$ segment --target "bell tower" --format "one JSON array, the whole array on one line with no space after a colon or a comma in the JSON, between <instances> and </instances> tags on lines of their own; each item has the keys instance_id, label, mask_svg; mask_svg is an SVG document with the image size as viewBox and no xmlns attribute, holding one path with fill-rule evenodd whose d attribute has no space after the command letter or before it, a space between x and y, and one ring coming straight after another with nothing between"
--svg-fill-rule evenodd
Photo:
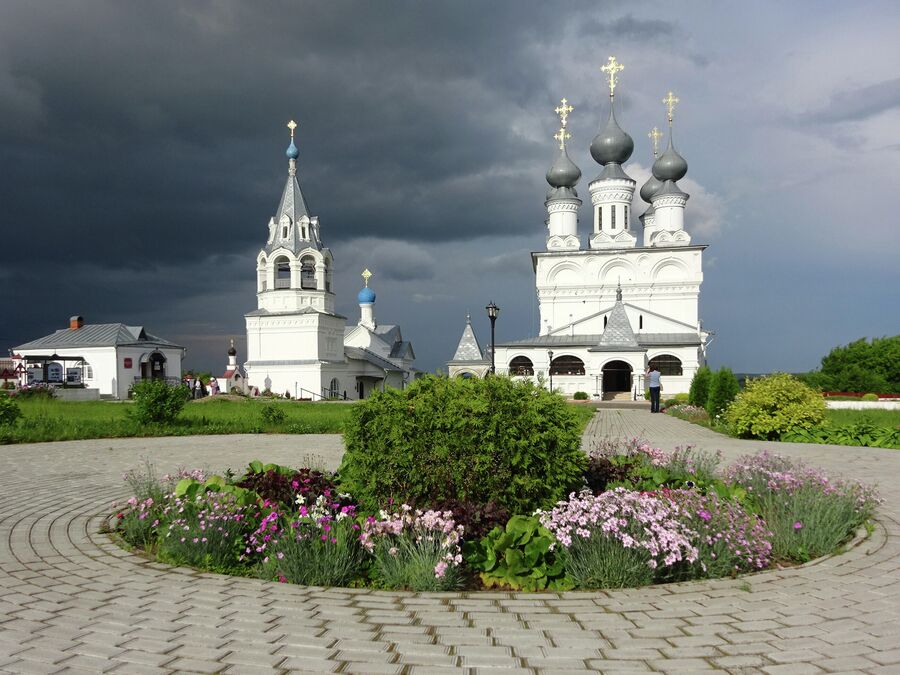
<instances>
[{"instance_id":1,"label":"bell tower","mask_svg":"<svg viewBox=\"0 0 900 675\"><path fill-rule=\"evenodd\" d=\"M333 272L333 260L331 252L321 243L318 217L311 216L297 178L297 161L299 154L294 138L297 125L292 119L287 125L290 131L290 143L286 151L288 162L288 175L276 213L269 219L267 240L257 257L257 288L258 308L270 311L296 311L306 307L330 313L334 313Z\"/></svg>"}]
</instances>

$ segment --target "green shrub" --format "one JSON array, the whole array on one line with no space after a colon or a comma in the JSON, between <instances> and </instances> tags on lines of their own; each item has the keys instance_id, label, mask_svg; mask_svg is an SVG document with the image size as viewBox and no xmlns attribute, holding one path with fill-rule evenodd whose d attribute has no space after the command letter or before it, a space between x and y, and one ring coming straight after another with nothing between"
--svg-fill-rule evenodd
<instances>
[{"instance_id":1,"label":"green shrub","mask_svg":"<svg viewBox=\"0 0 900 675\"><path fill-rule=\"evenodd\" d=\"M573 398L575 400L588 400L589 396L586 392L582 391L578 391L574 393Z\"/></svg>"},{"instance_id":2,"label":"green shrub","mask_svg":"<svg viewBox=\"0 0 900 675\"><path fill-rule=\"evenodd\" d=\"M863 401L870 402L878 401L879 399L878 395L874 393L867 393L861 397L862 402Z\"/></svg>"},{"instance_id":3,"label":"green shrub","mask_svg":"<svg viewBox=\"0 0 900 675\"><path fill-rule=\"evenodd\" d=\"M269 424L276 425L283 423L286 417L285 411L273 403L262 406L261 415L264 422Z\"/></svg>"},{"instance_id":4,"label":"green shrub","mask_svg":"<svg viewBox=\"0 0 900 675\"><path fill-rule=\"evenodd\" d=\"M479 541L465 544L463 554L466 561L479 575L486 588L498 587L516 590L535 591L546 589L558 591L572 590L574 583L565 576L564 566L559 547L550 548L556 541L549 530L542 525L537 517L517 515L511 518L504 528L497 527Z\"/></svg>"},{"instance_id":5,"label":"green shrub","mask_svg":"<svg viewBox=\"0 0 900 675\"><path fill-rule=\"evenodd\" d=\"M0 427L11 426L21 417L22 413L15 401L5 397L0 399Z\"/></svg>"},{"instance_id":6,"label":"green shrub","mask_svg":"<svg viewBox=\"0 0 900 675\"><path fill-rule=\"evenodd\" d=\"M529 513L542 506L551 504L578 487L586 456L581 452L578 416L563 398L525 381L515 382L505 376L480 379L429 377L418 380L404 391L391 388L355 405L345 432L346 451L340 471L342 488L354 495L360 504L374 511L390 502L424 504L449 499L460 499L484 505L492 501L514 513Z\"/></svg>"},{"instance_id":7,"label":"green shrub","mask_svg":"<svg viewBox=\"0 0 900 675\"><path fill-rule=\"evenodd\" d=\"M783 434L796 429L811 429L821 425L825 419L826 404L818 392L787 374L778 373L765 377L748 381L744 391L740 392L725 414L725 421L737 436L776 440Z\"/></svg>"},{"instance_id":8,"label":"green shrub","mask_svg":"<svg viewBox=\"0 0 900 675\"><path fill-rule=\"evenodd\" d=\"M688 403L694 406L705 408L707 401L712 373L708 366L703 365L699 368L692 379L688 396Z\"/></svg>"},{"instance_id":9,"label":"green shrub","mask_svg":"<svg viewBox=\"0 0 900 675\"><path fill-rule=\"evenodd\" d=\"M151 423L168 424L174 421L190 398L190 392L185 385L171 386L162 380L144 380L134 385L132 389L132 396L134 403L131 413L140 423Z\"/></svg>"},{"instance_id":10,"label":"green shrub","mask_svg":"<svg viewBox=\"0 0 900 675\"><path fill-rule=\"evenodd\" d=\"M711 421L715 421L716 417L724 412L740 390L737 380L729 368L723 367L718 370L712 377L710 383L708 397L706 403L706 409Z\"/></svg>"}]
</instances>

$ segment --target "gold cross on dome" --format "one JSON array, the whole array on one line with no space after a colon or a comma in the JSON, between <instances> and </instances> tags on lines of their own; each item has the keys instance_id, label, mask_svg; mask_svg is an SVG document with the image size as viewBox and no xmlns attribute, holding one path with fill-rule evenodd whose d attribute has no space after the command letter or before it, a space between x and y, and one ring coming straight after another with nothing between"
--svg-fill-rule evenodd
<instances>
[{"instance_id":1,"label":"gold cross on dome","mask_svg":"<svg viewBox=\"0 0 900 675\"><path fill-rule=\"evenodd\" d=\"M286 126L289 128L292 141L294 138L294 132L297 126L298 126L296 122L294 120L290 120L287 124Z\"/></svg>"},{"instance_id":2,"label":"gold cross on dome","mask_svg":"<svg viewBox=\"0 0 900 675\"><path fill-rule=\"evenodd\" d=\"M565 128L567 124L567 118L569 114L574 110L574 106L568 105L568 100L564 98L560 100L562 105L555 108L555 112L559 115L561 123L563 128Z\"/></svg>"},{"instance_id":3,"label":"gold cross on dome","mask_svg":"<svg viewBox=\"0 0 900 675\"><path fill-rule=\"evenodd\" d=\"M667 115L669 124L671 125L673 120L673 113L675 105L680 102L679 98L675 97L672 91L669 91L666 97L661 100L667 107Z\"/></svg>"},{"instance_id":4,"label":"gold cross on dome","mask_svg":"<svg viewBox=\"0 0 900 675\"><path fill-rule=\"evenodd\" d=\"M361 274L363 278L365 283L365 287L369 287L368 286L369 279L374 275L366 268Z\"/></svg>"},{"instance_id":5,"label":"gold cross on dome","mask_svg":"<svg viewBox=\"0 0 900 675\"><path fill-rule=\"evenodd\" d=\"M617 73L623 70L624 68L623 64L618 63L615 56L609 56L607 65L601 66L601 71L607 73L610 92L610 97L614 96L614 91L618 81Z\"/></svg>"},{"instance_id":6,"label":"gold cross on dome","mask_svg":"<svg viewBox=\"0 0 900 675\"><path fill-rule=\"evenodd\" d=\"M555 140L559 141L560 145L560 149L565 149L565 141L571 138L571 136L565 129L565 127L561 127L558 133L553 136Z\"/></svg>"},{"instance_id":7,"label":"gold cross on dome","mask_svg":"<svg viewBox=\"0 0 900 675\"><path fill-rule=\"evenodd\" d=\"M658 150L659 140L663 135L656 126L648 133L648 137L651 139L653 151L654 158L658 157Z\"/></svg>"}]
</instances>

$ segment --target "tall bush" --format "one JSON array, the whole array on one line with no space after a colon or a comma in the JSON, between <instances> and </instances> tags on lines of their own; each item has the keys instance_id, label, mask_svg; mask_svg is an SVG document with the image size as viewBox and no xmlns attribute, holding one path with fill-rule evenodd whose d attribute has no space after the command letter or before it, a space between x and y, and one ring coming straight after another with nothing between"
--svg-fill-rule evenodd
<instances>
[{"instance_id":1,"label":"tall bush","mask_svg":"<svg viewBox=\"0 0 900 675\"><path fill-rule=\"evenodd\" d=\"M0 398L0 427L7 426L12 426L18 420L21 415L21 410L14 400L4 397Z\"/></svg>"},{"instance_id":2,"label":"tall bush","mask_svg":"<svg viewBox=\"0 0 900 675\"><path fill-rule=\"evenodd\" d=\"M826 405L821 395L813 389L787 374L777 373L766 377L750 380L725 413L725 421L735 434L744 437L777 440L783 433L797 429L809 429L822 424L825 419Z\"/></svg>"},{"instance_id":3,"label":"tall bush","mask_svg":"<svg viewBox=\"0 0 900 675\"><path fill-rule=\"evenodd\" d=\"M479 379L429 377L416 381L409 389L380 392L355 406L345 432L346 451L340 471L342 486L366 507L375 510L393 501L424 504L453 498L485 505L492 501L514 513L530 513L561 498L579 485L586 458L579 448L580 437L576 413L559 397L529 382L516 382L502 376Z\"/></svg>"},{"instance_id":4,"label":"tall bush","mask_svg":"<svg viewBox=\"0 0 900 675\"><path fill-rule=\"evenodd\" d=\"M167 424L174 421L190 397L190 393L186 385L171 386L162 380L144 380L134 385L132 391L134 406L131 413L140 423L154 423Z\"/></svg>"},{"instance_id":5,"label":"tall bush","mask_svg":"<svg viewBox=\"0 0 900 675\"><path fill-rule=\"evenodd\" d=\"M705 408L708 397L710 382L712 377L712 373L708 366L704 365L699 368L692 379L690 386L688 397L688 402L694 406Z\"/></svg>"},{"instance_id":6,"label":"tall bush","mask_svg":"<svg viewBox=\"0 0 900 675\"><path fill-rule=\"evenodd\" d=\"M712 377L710 383L708 396L705 406L711 421L715 420L716 416L721 414L734 399L740 389L737 380L731 370L726 367L721 367Z\"/></svg>"}]
</instances>

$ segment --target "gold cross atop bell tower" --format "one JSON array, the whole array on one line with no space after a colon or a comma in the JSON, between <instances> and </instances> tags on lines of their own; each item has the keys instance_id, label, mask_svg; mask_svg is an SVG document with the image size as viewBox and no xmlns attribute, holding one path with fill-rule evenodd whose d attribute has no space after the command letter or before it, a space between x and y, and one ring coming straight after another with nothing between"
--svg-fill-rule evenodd
<instances>
[{"instance_id":1,"label":"gold cross atop bell tower","mask_svg":"<svg viewBox=\"0 0 900 675\"><path fill-rule=\"evenodd\" d=\"M294 139L294 134L295 130L298 125L297 124L294 120L290 120L287 124L286 126L288 127L290 131L290 135L292 140Z\"/></svg>"},{"instance_id":2,"label":"gold cross atop bell tower","mask_svg":"<svg viewBox=\"0 0 900 675\"><path fill-rule=\"evenodd\" d=\"M669 91L666 96L662 101L667 107L667 116L669 125L671 126L673 121L673 112L676 104L680 102L679 98L675 97L672 91Z\"/></svg>"},{"instance_id":3,"label":"gold cross atop bell tower","mask_svg":"<svg viewBox=\"0 0 900 675\"><path fill-rule=\"evenodd\" d=\"M610 97L613 97L615 88L617 86L618 80L617 74L625 68L622 64L618 63L615 56L609 56L607 64L601 67L601 71L607 74L610 93Z\"/></svg>"},{"instance_id":4,"label":"gold cross atop bell tower","mask_svg":"<svg viewBox=\"0 0 900 675\"><path fill-rule=\"evenodd\" d=\"M361 274L364 280L365 286L367 289L369 280L373 274L366 268Z\"/></svg>"},{"instance_id":5,"label":"gold cross atop bell tower","mask_svg":"<svg viewBox=\"0 0 900 675\"><path fill-rule=\"evenodd\" d=\"M556 107L554 111L558 114L560 118L561 126L557 134L555 134L553 138L559 142L561 151L565 149L565 141L571 138L571 136L566 130L568 115L574 110L574 106L568 105L567 99L563 98L561 101L561 106Z\"/></svg>"},{"instance_id":6,"label":"gold cross atop bell tower","mask_svg":"<svg viewBox=\"0 0 900 675\"><path fill-rule=\"evenodd\" d=\"M654 158L658 158L658 150L659 140L663 135L657 127L654 127L648 134L648 136L651 140L653 150L653 154Z\"/></svg>"}]
</instances>

